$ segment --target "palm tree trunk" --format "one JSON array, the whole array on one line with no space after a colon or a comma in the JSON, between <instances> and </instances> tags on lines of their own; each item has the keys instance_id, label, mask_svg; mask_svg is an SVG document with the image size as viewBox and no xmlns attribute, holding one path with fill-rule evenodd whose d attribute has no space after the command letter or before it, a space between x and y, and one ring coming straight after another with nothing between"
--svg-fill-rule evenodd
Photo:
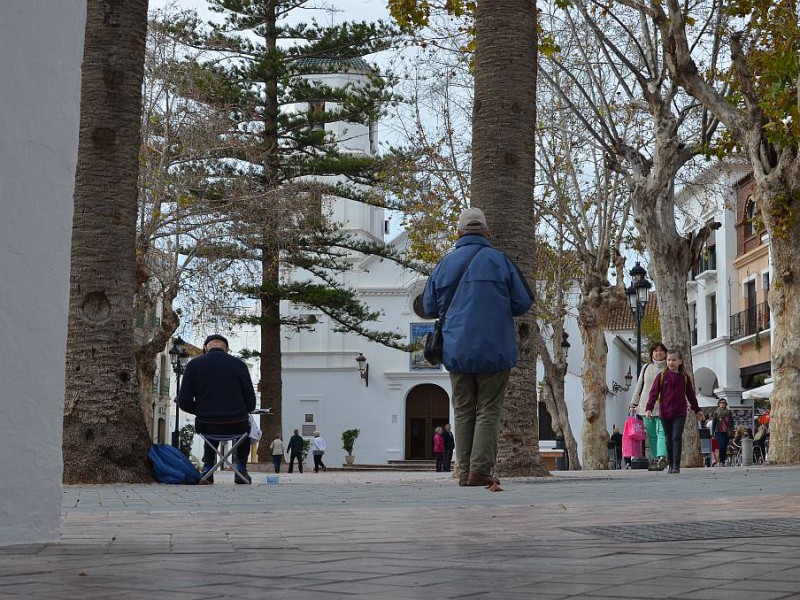
<instances>
[{"instance_id":1,"label":"palm tree trunk","mask_svg":"<svg viewBox=\"0 0 800 600\"><path fill-rule=\"evenodd\" d=\"M66 387L63 446L65 483L145 482L152 479L146 456L149 438L138 400L133 349L135 274L135 241L137 210L137 188L141 101L148 0L110 1L88 0L85 44L82 71L80 134L74 198L70 284L70 299L66 356Z\"/></svg>"},{"instance_id":2,"label":"palm tree trunk","mask_svg":"<svg viewBox=\"0 0 800 600\"><path fill-rule=\"evenodd\" d=\"M536 270L532 247L535 234L533 196L535 164L535 120L537 56L536 5L534 0L495 0L477 3L476 23L475 86L473 117L473 148L471 204L484 210L497 246L508 253L529 281L534 281ZM496 470L501 475L548 475L539 451L538 418L536 410L536 353L532 350L531 335L534 310L517 320L521 359L511 375L505 402Z\"/></svg>"}]
</instances>

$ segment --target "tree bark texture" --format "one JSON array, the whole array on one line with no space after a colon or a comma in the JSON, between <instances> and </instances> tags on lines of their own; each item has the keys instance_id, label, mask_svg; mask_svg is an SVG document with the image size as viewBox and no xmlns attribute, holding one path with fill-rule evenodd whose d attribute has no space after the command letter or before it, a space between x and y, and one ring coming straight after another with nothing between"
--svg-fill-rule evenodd
<instances>
[{"instance_id":1,"label":"tree bark texture","mask_svg":"<svg viewBox=\"0 0 800 600\"><path fill-rule=\"evenodd\" d=\"M473 114L473 146L471 204L484 210L497 247L505 251L517 264L530 283L534 281L536 272L532 244L535 235L533 196L535 165L535 120L537 55L536 4L531 0L494 0L478 3L476 21L475 86ZM539 451L536 393L536 354L533 350L530 336L535 310L516 320L521 353L519 363L512 372L506 397L496 469L497 474L508 476L523 475L548 475Z\"/></svg>"},{"instance_id":2,"label":"tree bark texture","mask_svg":"<svg viewBox=\"0 0 800 600\"><path fill-rule=\"evenodd\" d=\"M592 292L588 294L584 293L579 305L578 322L584 347L583 368L583 406L584 422L581 433L583 448L582 464L585 469L608 469L608 457L607 446L609 439L606 420L606 371L608 350L603 330L604 312L599 304L595 304Z\"/></svg>"},{"instance_id":3,"label":"tree bark texture","mask_svg":"<svg viewBox=\"0 0 800 600\"><path fill-rule=\"evenodd\" d=\"M800 352L800 255L800 181L800 161L796 148L784 150L775 168L768 172L759 164L754 169L758 204L770 239L773 275L769 297L771 313L771 364L774 383L771 402L769 460L771 464L788 465L800 463Z\"/></svg>"},{"instance_id":4,"label":"tree bark texture","mask_svg":"<svg viewBox=\"0 0 800 600\"><path fill-rule=\"evenodd\" d=\"M282 364L280 314L280 304L277 298L266 296L261 298L261 346L260 351L261 391L261 408L271 408L271 414L261 416L262 440L258 447L258 462L270 463L272 459L270 444L277 434L282 434ZM262 286L266 289L278 286L279 270L279 257L265 253L262 262Z\"/></svg>"},{"instance_id":5,"label":"tree bark texture","mask_svg":"<svg viewBox=\"0 0 800 600\"><path fill-rule=\"evenodd\" d=\"M731 58L745 108L735 106L709 82L702 77L704 72L695 62L687 39L684 6L676 0L668 0L664 3L650 3L662 32L665 61L672 78L716 116L743 148L753 169L757 203L770 239L773 271L769 300L772 313L771 356L774 384L771 398L770 461L779 464L797 464L800 460L800 399L796 392L800 383L800 280L797 276L800 252L800 161L797 142L790 139L786 145L768 142L769 117L765 114L753 83L757 75L750 71L740 39L735 36L730 37Z\"/></svg>"},{"instance_id":6,"label":"tree bark texture","mask_svg":"<svg viewBox=\"0 0 800 600\"><path fill-rule=\"evenodd\" d=\"M65 483L87 483L146 482L152 479L147 457L149 438L138 399L133 348L138 159L140 136L141 95L147 22L147 0L88 0L85 44L82 68L80 134L74 198L75 207L72 234L69 313L66 355L66 377L63 450Z\"/></svg>"}]
</instances>

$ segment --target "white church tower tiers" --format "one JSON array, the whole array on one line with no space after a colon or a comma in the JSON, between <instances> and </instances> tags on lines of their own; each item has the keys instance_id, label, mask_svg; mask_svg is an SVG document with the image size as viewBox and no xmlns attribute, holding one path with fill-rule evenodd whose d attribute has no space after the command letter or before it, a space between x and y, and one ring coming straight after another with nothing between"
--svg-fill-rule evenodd
<instances>
[{"instance_id":1,"label":"white church tower tiers","mask_svg":"<svg viewBox=\"0 0 800 600\"><path fill-rule=\"evenodd\" d=\"M353 236L370 242L384 241L385 229L385 217L383 208L344 198L333 196L325 196L323 200L323 213ZM314 58L305 58L298 61L298 65L306 73L303 78L333 89L354 88L368 86L375 73L367 62L360 58L344 59ZM314 127L324 131L326 136L332 136L336 143L340 152L357 156L375 156L377 152L377 122L361 123L336 121L316 124ZM339 107L339 103L321 97L304 105L295 105L296 112L320 111L336 111ZM344 184L344 177L326 177L321 179L327 183L334 184L341 180Z\"/></svg>"}]
</instances>

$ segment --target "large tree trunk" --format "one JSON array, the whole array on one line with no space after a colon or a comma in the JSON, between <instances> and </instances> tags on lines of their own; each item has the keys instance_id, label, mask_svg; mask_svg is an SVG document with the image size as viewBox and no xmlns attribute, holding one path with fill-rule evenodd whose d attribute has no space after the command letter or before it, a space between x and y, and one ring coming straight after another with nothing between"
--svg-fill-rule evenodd
<instances>
[{"instance_id":1,"label":"large tree trunk","mask_svg":"<svg viewBox=\"0 0 800 600\"><path fill-rule=\"evenodd\" d=\"M603 326L608 310L608 302L603 297L614 291L608 286L604 291L596 285L591 287L591 282L587 279L578 308L578 322L584 347L583 364L583 405L584 423L581 433L583 448L583 457L582 462L584 469L608 469L608 446L609 436L606 420L606 372L608 349L605 339Z\"/></svg>"},{"instance_id":2,"label":"large tree trunk","mask_svg":"<svg viewBox=\"0 0 800 600\"><path fill-rule=\"evenodd\" d=\"M88 0L85 44L82 71L80 135L74 199L75 208L72 235L69 312L66 357L66 378L63 449L65 483L147 482L152 478L146 456L150 441L138 401L133 348L138 161L142 88L148 0L111 1Z\"/></svg>"},{"instance_id":3,"label":"large tree trunk","mask_svg":"<svg viewBox=\"0 0 800 600\"><path fill-rule=\"evenodd\" d=\"M715 223L685 237L679 234L676 227L674 181L678 171L692 155L691 149L679 148L678 123L672 114L665 108L653 111L656 123L655 151L651 163L637 158L630 160L634 174L632 201L636 226L650 253L649 273L656 284L662 341L668 348L681 350L687 374L692 373L691 342L687 296L687 275L691 267L698 259L704 243L712 230L719 227L720 223ZM683 439L682 466L699 468L703 463L696 420L693 414L688 414Z\"/></svg>"},{"instance_id":4,"label":"large tree trunk","mask_svg":"<svg viewBox=\"0 0 800 600\"><path fill-rule=\"evenodd\" d=\"M800 345L800 277L797 272L800 261L800 220L797 216L800 211L800 159L795 148L783 150L775 168L767 173L760 164L754 169L758 204L770 237L773 274L769 297L772 329L771 346L772 377L774 381L773 392L770 398L771 408L769 461L773 464L786 465L800 463Z\"/></svg>"},{"instance_id":5,"label":"large tree trunk","mask_svg":"<svg viewBox=\"0 0 800 600\"><path fill-rule=\"evenodd\" d=\"M266 199L263 216L265 227L261 259L262 275L260 371L261 407L271 409L271 414L262 416L263 443L258 445L258 461L267 463L271 461L270 441L277 435L282 433L282 362L280 316L280 298L277 292L280 283L279 274L279 256L278 244L271 239L278 227L280 207L271 205L280 202L280 198L270 199L271 193L278 187L278 122L279 110L277 76L274 65L268 64L265 68L265 93L263 147L264 186ZM265 47L274 53L277 46L277 19L275 1L267 5L264 27Z\"/></svg>"},{"instance_id":6,"label":"large tree trunk","mask_svg":"<svg viewBox=\"0 0 800 600\"><path fill-rule=\"evenodd\" d=\"M536 64L536 6L534 0L496 0L478 3L476 22L475 87L473 115L472 205L484 209L497 246L507 252L530 282L534 281L536 272L532 244L535 235L533 201L535 145ZM516 320L520 343L520 361L512 372L505 401L496 472L503 475L548 475L538 448L538 418L536 408L536 354L532 349L530 334L534 318L534 310Z\"/></svg>"},{"instance_id":7,"label":"large tree trunk","mask_svg":"<svg viewBox=\"0 0 800 600\"><path fill-rule=\"evenodd\" d=\"M785 147L779 142L768 142L770 118L764 111L759 93L764 89L754 83L760 74L752 72L740 37L732 36L730 42L733 70L745 107L737 107L702 77L705 69L699 69L692 56L692 49L687 41L684 5L674 0L654 6L658 23L663 35L666 63L673 78L717 117L744 149L752 167L756 188L756 199L770 239L773 265L773 277L769 298L772 315L771 354L774 385L770 400L772 404L770 447L770 461L779 464L794 464L800 462L800 400L796 392L800 383L800 282L796 272L800 257L800 221L797 216L800 211L800 163L797 140L789 138ZM778 137L779 127L773 129L771 137Z\"/></svg>"},{"instance_id":8,"label":"large tree trunk","mask_svg":"<svg viewBox=\"0 0 800 600\"><path fill-rule=\"evenodd\" d=\"M261 346L260 351L261 389L261 408L271 408L271 415L262 415L261 426L263 431L262 442L258 447L258 462L271 462L270 442L274 439L275 435L282 434L282 365L280 315L280 304L278 299L268 294L261 298ZM271 256L265 251L262 263L262 289L276 289L279 282L279 256Z\"/></svg>"}]
</instances>

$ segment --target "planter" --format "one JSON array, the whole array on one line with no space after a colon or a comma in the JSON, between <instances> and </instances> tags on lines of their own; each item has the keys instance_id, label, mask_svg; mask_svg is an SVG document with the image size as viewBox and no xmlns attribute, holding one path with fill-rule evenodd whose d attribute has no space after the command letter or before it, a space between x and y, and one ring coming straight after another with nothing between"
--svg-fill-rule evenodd
<instances>
[{"instance_id":1,"label":"planter","mask_svg":"<svg viewBox=\"0 0 800 600\"><path fill-rule=\"evenodd\" d=\"M353 455L345 455L345 460L348 465L352 465L354 462L355 456Z\"/></svg>"}]
</instances>

